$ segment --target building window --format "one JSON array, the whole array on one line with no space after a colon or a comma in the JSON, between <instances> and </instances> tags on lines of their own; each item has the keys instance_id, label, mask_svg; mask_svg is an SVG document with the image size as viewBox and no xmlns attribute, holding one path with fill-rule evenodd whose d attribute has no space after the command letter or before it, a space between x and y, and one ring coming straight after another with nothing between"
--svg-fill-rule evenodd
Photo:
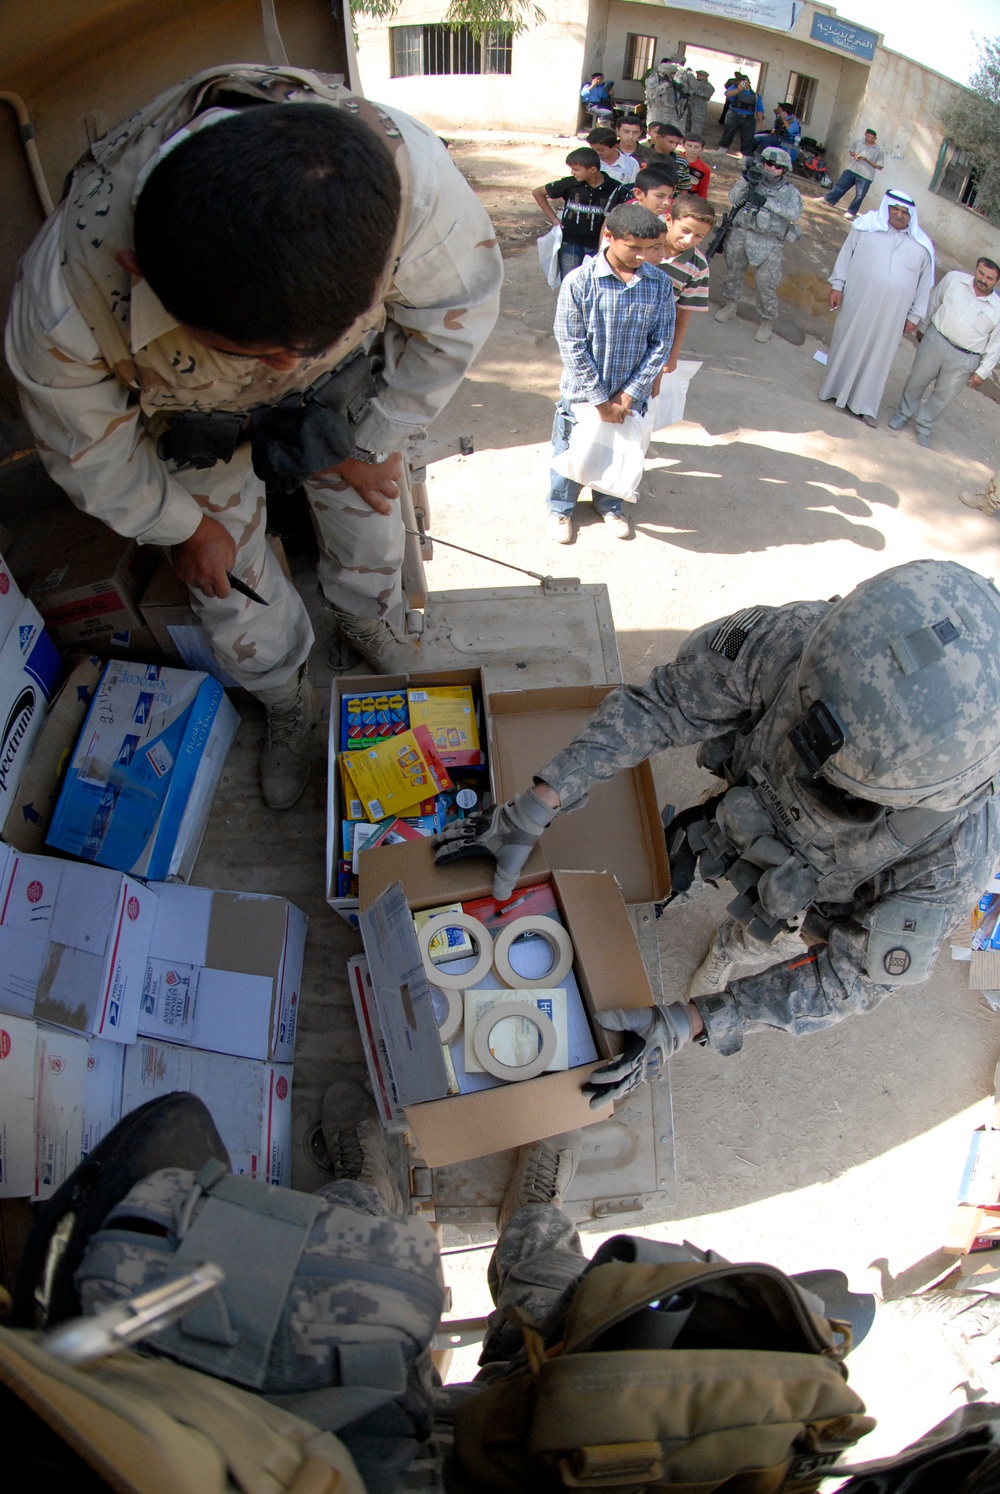
<instances>
[{"instance_id":1,"label":"building window","mask_svg":"<svg viewBox=\"0 0 1000 1494\"><path fill-rule=\"evenodd\" d=\"M626 47L623 74L623 79L641 81L653 67L657 37L628 33L626 40Z\"/></svg>"},{"instance_id":2,"label":"building window","mask_svg":"<svg viewBox=\"0 0 1000 1494\"><path fill-rule=\"evenodd\" d=\"M786 101L791 102L797 119L804 125L809 124L817 87L817 79L791 71L789 78Z\"/></svg>"},{"instance_id":3,"label":"building window","mask_svg":"<svg viewBox=\"0 0 1000 1494\"><path fill-rule=\"evenodd\" d=\"M454 74L510 74L512 70L512 33L504 30L492 30L481 40L472 35L468 27L451 27L438 24L389 27L391 51L391 76L396 77Z\"/></svg>"},{"instance_id":4,"label":"building window","mask_svg":"<svg viewBox=\"0 0 1000 1494\"><path fill-rule=\"evenodd\" d=\"M955 146L952 141L947 139L943 142L931 188L938 194L971 208L975 208L978 188L977 175L970 159L969 153Z\"/></svg>"}]
</instances>

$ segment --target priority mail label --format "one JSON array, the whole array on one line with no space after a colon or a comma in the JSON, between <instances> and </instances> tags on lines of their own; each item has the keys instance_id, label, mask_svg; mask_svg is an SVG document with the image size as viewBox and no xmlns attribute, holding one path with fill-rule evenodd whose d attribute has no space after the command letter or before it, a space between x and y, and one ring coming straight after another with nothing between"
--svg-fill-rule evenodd
<instances>
[{"instance_id":1,"label":"priority mail label","mask_svg":"<svg viewBox=\"0 0 1000 1494\"><path fill-rule=\"evenodd\" d=\"M143 1037L162 1037L173 1042L187 1043L192 1042L200 967L150 957L147 963L145 980L141 997L138 1030Z\"/></svg>"}]
</instances>

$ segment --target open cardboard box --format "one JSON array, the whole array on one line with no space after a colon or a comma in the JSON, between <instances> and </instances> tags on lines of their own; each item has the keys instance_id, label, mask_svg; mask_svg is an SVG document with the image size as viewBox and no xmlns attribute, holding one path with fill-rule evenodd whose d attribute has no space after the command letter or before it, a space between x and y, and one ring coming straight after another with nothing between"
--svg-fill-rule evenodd
<instances>
[{"instance_id":1,"label":"open cardboard box","mask_svg":"<svg viewBox=\"0 0 1000 1494\"><path fill-rule=\"evenodd\" d=\"M575 686L488 693L488 676L481 669L394 676L349 676L332 681L328 783L327 866L327 900L332 908L356 926L358 899L336 897L336 871L342 806L339 773L336 764L341 694L400 689L420 685L470 684L483 701L484 744L488 754L490 784L495 799L500 802L530 785L533 774L568 743L615 686ZM536 881L552 870L606 870L615 876L626 904L666 898L670 887L669 871L650 764L644 762L593 788L586 807L557 817L525 865L525 878ZM381 856L393 847L381 847L372 853L361 852L361 865L367 856Z\"/></svg>"},{"instance_id":2,"label":"open cardboard box","mask_svg":"<svg viewBox=\"0 0 1000 1494\"><path fill-rule=\"evenodd\" d=\"M404 1104L405 1117L417 1147L429 1167L445 1166L521 1145L610 1117L612 1105L592 1110L581 1087L595 1063L474 1093ZM406 1020L425 1025L428 1012L436 1025L414 935L410 959L396 973L396 990L386 972L385 943L378 916L400 885L410 911L489 896L492 867L488 862L467 862L435 868L431 843L421 841L381 848L360 858L361 924L378 1003L396 1003L395 1026ZM564 924L574 942L576 978L589 1018L602 1009L651 1007L654 998L621 891L611 873L556 869L549 874ZM598 1051L606 1058L621 1050L618 1038L591 1024ZM520 877L518 888L540 880L538 872Z\"/></svg>"}]
</instances>

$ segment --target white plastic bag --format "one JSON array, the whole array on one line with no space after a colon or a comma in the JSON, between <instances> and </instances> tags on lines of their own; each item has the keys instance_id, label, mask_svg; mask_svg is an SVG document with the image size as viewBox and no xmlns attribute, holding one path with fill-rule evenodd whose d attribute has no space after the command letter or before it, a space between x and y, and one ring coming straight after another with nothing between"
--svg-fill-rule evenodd
<instances>
[{"instance_id":1,"label":"white plastic bag","mask_svg":"<svg viewBox=\"0 0 1000 1494\"><path fill-rule=\"evenodd\" d=\"M650 403L649 413L652 436L660 431L683 420L689 382L702 366L700 362L679 360L675 371L662 376L659 395Z\"/></svg>"},{"instance_id":2,"label":"white plastic bag","mask_svg":"<svg viewBox=\"0 0 1000 1494\"><path fill-rule=\"evenodd\" d=\"M557 224L546 234L537 240L537 249L542 272L550 288L558 289L560 285L559 266L559 251L562 245L563 231L561 224Z\"/></svg>"},{"instance_id":3,"label":"white plastic bag","mask_svg":"<svg viewBox=\"0 0 1000 1494\"><path fill-rule=\"evenodd\" d=\"M634 502L638 496L651 429L648 417L630 411L622 425L602 421L595 405L575 404L572 408L576 423L572 431L568 449L553 458L551 466L559 474L602 493Z\"/></svg>"}]
</instances>

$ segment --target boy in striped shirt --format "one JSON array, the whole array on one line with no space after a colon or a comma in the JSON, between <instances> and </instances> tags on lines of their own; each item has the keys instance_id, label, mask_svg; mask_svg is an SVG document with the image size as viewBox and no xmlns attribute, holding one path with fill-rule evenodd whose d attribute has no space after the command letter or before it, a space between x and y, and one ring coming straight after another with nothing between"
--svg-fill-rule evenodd
<instances>
[{"instance_id":1,"label":"boy in striped shirt","mask_svg":"<svg viewBox=\"0 0 1000 1494\"><path fill-rule=\"evenodd\" d=\"M670 206L665 235L659 240L649 262L656 265L670 276L676 297L676 326L669 360L663 372L674 372L683 344L692 312L706 312L709 308L709 262L696 248L715 224L715 208L694 193L676 195Z\"/></svg>"}]
</instances>

